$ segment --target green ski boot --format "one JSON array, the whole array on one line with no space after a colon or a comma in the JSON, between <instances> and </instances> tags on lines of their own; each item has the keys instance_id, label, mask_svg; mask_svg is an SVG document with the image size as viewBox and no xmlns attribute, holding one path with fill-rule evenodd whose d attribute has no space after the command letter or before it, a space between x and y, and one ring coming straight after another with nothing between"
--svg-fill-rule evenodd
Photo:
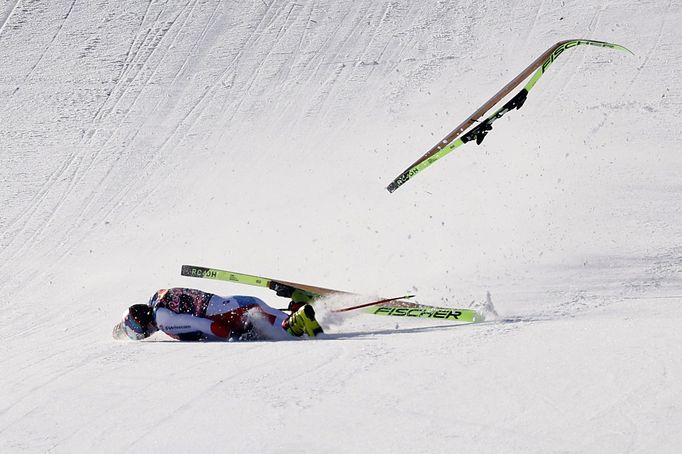
<instances>
[{"instance_id":1,"label":"green ski boot","mask_svg":"<svg viewBox=\"0 0 682 454\"><path fill-rule=\"evenodd\" d=\"M305 304L285 320L282 327L290 334L299 337L306 333L310 338L324 332L315 318L315 313L313 307L309 304Z\"/></svg>"}]
</instances>

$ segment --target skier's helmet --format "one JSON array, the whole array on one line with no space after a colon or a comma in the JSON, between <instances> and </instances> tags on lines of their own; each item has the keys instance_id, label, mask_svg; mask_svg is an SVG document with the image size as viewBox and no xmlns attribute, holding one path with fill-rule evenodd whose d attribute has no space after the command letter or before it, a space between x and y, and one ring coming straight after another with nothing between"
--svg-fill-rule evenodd
<instances>
[{"instance_id":1,"label":"skier's helmet","mask_svg":"<svg viewBox=\"0 0 682 454\"><path fill-rule=\"evenodd\" d=\"M152 308L145 304L137 304L130 307L124 315L122 320L114 329L114 334L116 338L116 332L134 340L140 340L150 336L153 331L150 327L152 320Z\"/></svg>"}]
</instances>

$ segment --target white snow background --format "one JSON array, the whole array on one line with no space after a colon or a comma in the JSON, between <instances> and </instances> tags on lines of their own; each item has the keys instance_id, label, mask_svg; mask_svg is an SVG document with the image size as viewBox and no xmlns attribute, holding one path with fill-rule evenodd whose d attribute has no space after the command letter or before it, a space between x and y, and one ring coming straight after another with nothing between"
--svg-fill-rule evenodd
<instances>
[{"instance_id":1,"label":"white snow background","mask_svg":"<svg viewBox=\"0 0 682 454\"><path fill-rule=\"evenodd\" d=\"M248 453L321 452L511 452L674 453L682 450L682 175L681 132L682 4L680 0L566 1L183 0L55 1L2 0L0 10L0 452L225 452ZM113 341L110 330L130 303L145 302L159 287L188 286L224 294L254 294L279 307L287 302L259 289L179 276L182 263L210 266L388 297L414 291L425 304L465 307L483 302L489 290L500 319L472 326L351 314L319 340L243 343L179 343L160 336L141 343ZM523 108L498 121L482 145L466 144L389 195L384 186L551 45L567 38L588 38L621 43L636 55L584 45L565 52L536 85Z\"/></svg>"}]
</instances>

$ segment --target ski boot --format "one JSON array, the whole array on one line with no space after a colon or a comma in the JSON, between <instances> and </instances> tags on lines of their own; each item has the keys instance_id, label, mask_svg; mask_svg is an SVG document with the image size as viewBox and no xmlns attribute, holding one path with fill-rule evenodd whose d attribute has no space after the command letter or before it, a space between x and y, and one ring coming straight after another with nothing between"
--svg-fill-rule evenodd
<instances>
[{"instance_id":1,"label":"ski boot","mask_svg":"<svg viewBox=\"0 0 682 454\"><path fill-rule=\"evenodd\" d=\"M310 338L324 332L315 318L315 313L313 307L309 304L305 304L285 320L282 325L285 330L291 335L299 337L306 333Z\"/></svg>"},{"instance_id":2,"label":"ski boot","mask_svg":"<svg viewBox=\"0 0 682 454\"><path fill-rule=\"evenodd\" d=\"M313 294L301 290L295 289L289 296L291 300L288 305L287 310L293 314L301 308L307 304L312 302L314 298Z\"/></svg>"}]
</instances>

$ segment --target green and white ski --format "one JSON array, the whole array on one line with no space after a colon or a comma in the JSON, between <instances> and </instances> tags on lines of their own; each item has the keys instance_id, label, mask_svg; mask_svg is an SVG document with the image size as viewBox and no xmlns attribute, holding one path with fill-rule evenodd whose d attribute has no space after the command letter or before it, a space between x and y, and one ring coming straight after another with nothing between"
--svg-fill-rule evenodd
<instances>
[{"instance_id":1,"label":"green and white ski","mask_svg":"<svg viewBox=\"0 0 682 454\"><path fill-rule=\"evenodd\" d=\"M472 309L457 309L442 307L423 306L417 307L399 307L384 305L377 305L365 309L365 312L376 315L395 316L410 318L422 318L458 322L467 322L472 323L484 321L485 319L484 315Z\"/></svg>"},{"instance_id":2,"label":"green and white ski","mask_svg":"<svg viewBox=\"0 0 682 454\"><path fill-rule=\"evenodd\" d=\"M182 265L181 270L181 275L191 277L226 281L255 286L267 288L275 291L277 295L293 299L298 302L307 302L323 296L334 294L349 294L349 292L308 285L304 284L274 279L230 271L191 265Z\"/></svg>"},{"instance_id":3,"label":"green and white ski","mask_svg":"<svg viewBox=\"0 0 682 454\"><path fill-rule=\"evenodd\" d=\"M463 144L473 140L479 145L491 129L493 123L511 110L518 109L523 106L529 91L533 88L539 79L558 57L566 50L581 45L586 45L616 49L633 53L621 45L606 42L583 39L574 39L559 42L548 49L532 63L456 128L393 180L387 187L388 191L392 193L414 176ZM531 78L517 94L500 108L483 120L479 122L482 117L533 73L535 71ZM478 125L462 136L465 131L478 123Z\"/></svg>"}]
</instances>

